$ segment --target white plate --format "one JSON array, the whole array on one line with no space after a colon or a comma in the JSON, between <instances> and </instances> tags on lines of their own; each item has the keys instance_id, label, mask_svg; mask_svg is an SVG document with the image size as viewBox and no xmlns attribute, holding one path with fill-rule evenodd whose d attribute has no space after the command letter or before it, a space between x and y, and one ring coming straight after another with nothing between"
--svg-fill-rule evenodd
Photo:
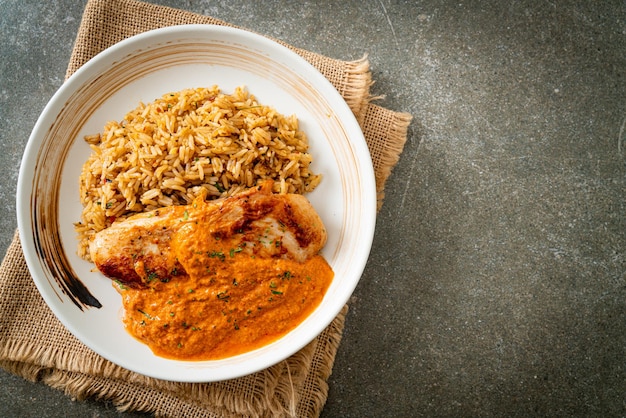
<instances>
[{"instance_id":1,"label":"white plate","mask_svg":"<svg viewBox=\"0 0 626 418\"><path fill-rule=\"evenodd\" d=\"M294 52L264 37L237 29L208 25L186 25L155 30L128 39L106 50L81 67L53 96L37 122L26 147L19 175L17 199L18 226L28 267L43 298L60 321L82 342L105 358L127 369L152 377L174 381L203 382L230 379L258 371L287 358L311 341L328 326L348 300L359 280L368 258L374 233L376 204L374 175L369 152L361 130L348 106L331 84L312 66ZM251 352L221 360L193 362L168 360L153 355L148 347L137 341L126 332L120 319L121 299L108 280L76 255L77 241L73 223L79 220L82 208L78 197L78 180L83 163L91 151L83 139L84 135L100 132L108 120L120 120L141 101L147 103L170 91L217 84L226 93L243 84L263 104L274 107L283 114L295 114L309 139L314 171L324 175L321 185L308 196L327 226L329 240L322 253L335 271L335 278L321 304L301 325L274 343Z\"/></svg>"}]
</instances>

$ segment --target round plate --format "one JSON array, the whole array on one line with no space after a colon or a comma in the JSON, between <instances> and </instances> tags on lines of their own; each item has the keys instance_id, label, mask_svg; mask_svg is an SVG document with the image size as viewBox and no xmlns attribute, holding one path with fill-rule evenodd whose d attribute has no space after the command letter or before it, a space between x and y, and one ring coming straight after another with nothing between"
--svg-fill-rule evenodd
<instances>
[{"instance_id":1,"label":"round plate","mask_svg":"<svg viewBox=\"0 0 626 418\"><path fill-rule=\"evenodd\" d=\"M183 25L147 32L118 43L95 57L78 70L54 95L38 120L27 144L19 175L17 201L18 225L26 261L36 285L45 301L61 322L83 343L105 358L125 368L148 376L172 381L203 382L231 379L264 369L288 357L309 343L329 325L348 300L359 280L369 255L375 226L376 206L375 182L370 155L360 127L343 99L323 75L297 54L273 41L243 30L211 25ZM83 139L85 135L101 132L107 120L119 120L141 102L150 102L171 91L216 85L229 94L238 86L244 86L263 104L273 107L283 114L295 114L309 139L314 171L323 175L321 185L307 196L322 218L328 231L328 242L322 252L335 272L335 278L320 305L301 325L277 341L254 351L221 360L189 362L160 358L126 332L121 321L121 298L107 279L76 255L77 239L73 224L79 220L82 209L78 194L78 181L82 166L92 151Z\"/></svg>"}]
</instances>

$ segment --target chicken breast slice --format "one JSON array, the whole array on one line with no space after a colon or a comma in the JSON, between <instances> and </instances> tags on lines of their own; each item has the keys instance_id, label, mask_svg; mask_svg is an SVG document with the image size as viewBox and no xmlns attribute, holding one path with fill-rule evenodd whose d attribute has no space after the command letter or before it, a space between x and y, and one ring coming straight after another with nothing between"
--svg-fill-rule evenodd
<instances>
[{"instance_id":1,"label":"chicken breast slice","mask_svg":"<svg viewBox=\"0 0 626 418\"><path fill-rule=\"evenodd\" d=\"M289 194L272 194L270 181L232 197L209 201L199 198L190 205L168 207L132 216L96 234L90 245L90 255L97 268L106 276L127 285L137 287L145 286L152 280L168 281L177 276L199 271L205 259L247 256L253 259L257 257L275 257L292 259L301 262L319 253L326 242L327 232L321 219L309 201L303 195Z\"/></svg>"}]
</instances>

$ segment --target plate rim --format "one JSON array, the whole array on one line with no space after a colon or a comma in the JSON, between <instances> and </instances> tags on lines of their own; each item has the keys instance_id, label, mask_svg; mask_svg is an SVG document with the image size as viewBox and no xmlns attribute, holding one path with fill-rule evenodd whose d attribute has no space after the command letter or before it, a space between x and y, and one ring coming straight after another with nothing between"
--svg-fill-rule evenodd
<instances>
[{"instance_id":1,"label":"plate rim","mask_svg":"<svg viewBox=\"0 0 626 418\"><path fill-rule=\"evenodd\" d=\"M182 34L201 32L205 34L214 31L237 34L246 37L252 37L266 48L279 50L283 54L287 54L288 61L297 60L298 64L306 66L318 79L315 84L324 83L335 92L340 101L328 100L345 109L351 117L349 121L341 118L342 124L347 122L356 126L361 134L357 148L361 153L365 152L369 160L369 165L360 160L359 173L368 177L367 181L375 190L366 190L362 187L369 202L365 202L367 213L370 217L362 232L366 241L367 250L361 255L361 260L355 260L355 268L359 270L358 278L348 292L351 295L359 282L365 268L373 242L376 219L376 197L374 171L370 153L361 128L345 100L327 78L309 62L294 51L276 41L262 35L242 29L219 25L193 24L185 24L156 29L141 33L125 39L103 50L88 61L69 77L59 88L47 103L37 120L26 145L20 165L16 198L18 227L24 255L29 271L39 292L57 319L77 338L87 346L105 358L98 350L85 342L77 329L53 308L54 304L49 299L49 290L44 288L43 280L49 280L39 266L40 260L31 247L33 231L31 220L30 200L34 190L33 177L27 171L37 160L37 153L46 137L40 130L53 126L59 113L55 109L67 102L73 92L94 74L100 72L100 66L121 55L126 56L136 53L140 45L156 36L180 38ZM119 366L149 376L169 380L193 382L207 382L238 377L256 372L271 365L266 364L254 370L222 376L187 379L172 378L150 373L141 372L115 361ZM292 355L311 341L310 339L299 347L293 347L288 355L275 361L274 364ZM333 319L338 315L343 306L339 306L332 315ZM332 320L311 338L316 338ZM210 375L215 371L211 369L206 372ZM361 186L365 179L359 178Z\"/></svg>"}]
</instances>

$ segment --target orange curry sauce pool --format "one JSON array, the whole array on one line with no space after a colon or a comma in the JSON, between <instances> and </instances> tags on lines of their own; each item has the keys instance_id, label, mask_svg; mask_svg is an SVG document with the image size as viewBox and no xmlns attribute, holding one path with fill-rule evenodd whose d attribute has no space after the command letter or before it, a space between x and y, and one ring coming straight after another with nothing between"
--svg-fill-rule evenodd
<instances>
[{"instance_id":1,"label":"orange curry sauce pool","mask_svg":"<svg viewBox=\"0 0 626 418\"><path fill-rule=\"evenodd\" d=\"M194 263L191 259L182 264L198 266L184 275L179 275L166 282L154 280L147 289L134 289L115 282L115 287L121 295L125 312L124 323L129 333L150 347L155 354L162 357L181 360L211 360L233 356L259 348L281 337L299 325L320 303L333 278L333 271L322 256L317 255L302 263L296 261L272 258L261 259L231 251L213 251L211 258L204 257L202 263Z\"/></svg>"}]
</instances>

